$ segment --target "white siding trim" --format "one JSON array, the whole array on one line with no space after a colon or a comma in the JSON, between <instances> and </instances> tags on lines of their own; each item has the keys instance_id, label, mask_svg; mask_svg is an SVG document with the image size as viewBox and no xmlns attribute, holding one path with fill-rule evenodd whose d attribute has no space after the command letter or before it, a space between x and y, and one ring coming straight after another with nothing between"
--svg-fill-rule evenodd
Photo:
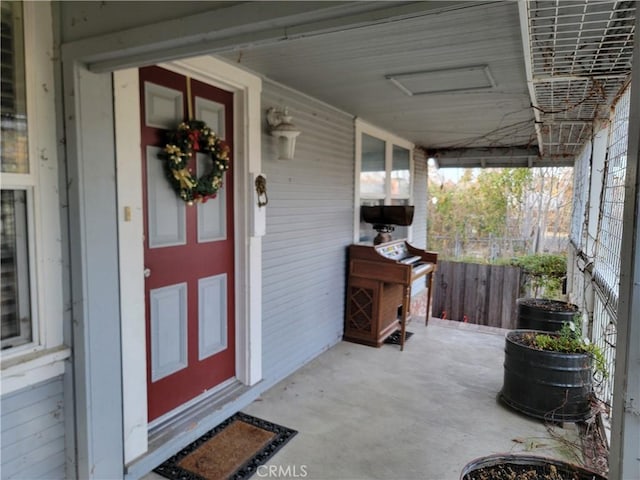
<instances>
[{"instance_id":1,"label":"white siding trim","mask_svg":"<svg viewBox=\"0 0 640 480\"><path fill-rule=\"evenodd\" d=\"M148 447L147 424L147 369L145 312L144 277L138 266L144 264L143 237L143 215L142 172L139 162L131 161L132 158L140 158L141 137L140 132L139 83L138 68L114 72L114 95L116 150L118 197L118 212L119 246L121 342L122 346L123 420L125 463L145 452Z\"/></svg>"},{"instance_id":2,"label":"white siding trim","mask_svg":"<svg viewBox=\"0 0 640 480\"><path fill-rule=\"evenodd\" d=\"M63 374L65 369L65 360L70 357L70 349L66 347L62 346L51 350L41 350L30 355L25 359L21 359L17 362L3 362L2 369L1 396L3 396L19 390L25 387L25 385L32 385L52 378Z\"/></svg>"}]
</instances>

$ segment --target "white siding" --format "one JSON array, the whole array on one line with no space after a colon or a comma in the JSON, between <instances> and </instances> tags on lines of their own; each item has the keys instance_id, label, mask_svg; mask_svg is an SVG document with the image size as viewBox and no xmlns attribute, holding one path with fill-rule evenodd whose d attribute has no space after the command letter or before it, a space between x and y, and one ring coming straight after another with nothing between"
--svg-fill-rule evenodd
<instances>
[{"instance_id":1,"label":"white siding","mask_svg":"<svg viewBox=\"0 0 640 480\"><path fill-rule=\"evenodd\" d=\"M263 368L265 383L275 383L340 340L343 330L345 286L346 250L353 237L354 167L354 118L268 81L262 92L263 112L270 107L288 107L294 123L301 132L296 145L295 158L290 161L277 160L276 139L264 133L263 138L263 170L267 178L268 198L266 235L263 239Z\"/></svg>"},{"instance_id":2,"label":"white siding","mask_svg":"<svg viewBox=\"0 0 640 480\"><path fill-rule=\"evenodd\" d=\"M65 444L62 379L59 377L1 397L1 404L1 463L2 479L19 479L32 478L65 479Z\"/></svg>"}]
</instances>

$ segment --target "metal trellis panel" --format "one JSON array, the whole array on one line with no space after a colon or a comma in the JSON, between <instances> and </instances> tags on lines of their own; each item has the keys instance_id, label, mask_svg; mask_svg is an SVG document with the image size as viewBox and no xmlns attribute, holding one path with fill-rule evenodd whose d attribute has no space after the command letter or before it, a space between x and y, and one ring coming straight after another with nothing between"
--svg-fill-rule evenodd
<instances>
[{"instance_id":1,"label":"metal trellis panel","mask_svg":"<svg viewBox=\"0 0 640 480\"><path fill-rule=\"evenodd\" d=\"M627 159L630 90L628 87L615 106L610 131L607 158L605 164L605 175L600 207L598 237L596 243L596 253L594 273L594 277L599 286L608 294L608 302L617 308L619 279L620 275L620 252L622 240L625 175Z\"/></svg>"}]
</instances>

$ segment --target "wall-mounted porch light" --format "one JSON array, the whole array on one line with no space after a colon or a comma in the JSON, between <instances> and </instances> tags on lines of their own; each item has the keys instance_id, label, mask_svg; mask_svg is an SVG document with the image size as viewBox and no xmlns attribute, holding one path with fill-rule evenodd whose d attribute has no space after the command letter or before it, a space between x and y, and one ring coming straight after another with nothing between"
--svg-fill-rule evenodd
<instances>
[{"instance_id":1,"label":"wall-mounted porch light","mask_svg":"<svg viewBox=\"0 0 640 480\"><path fill-rule=\"evenodd\" d=\"M300 133L291 122L291 117L288 113L288 109L281 110L272 107L267 110L267 114L266 118L270 134L278 138L278 158L282 160L291 160L294 156L296 138Z\"/></svg>"}]
</instances>

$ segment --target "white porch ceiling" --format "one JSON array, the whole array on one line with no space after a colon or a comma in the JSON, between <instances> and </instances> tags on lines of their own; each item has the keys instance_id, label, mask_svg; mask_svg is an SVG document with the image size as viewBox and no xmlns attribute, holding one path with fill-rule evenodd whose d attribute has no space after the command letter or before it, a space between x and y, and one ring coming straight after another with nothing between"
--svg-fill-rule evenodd
<instances>
[{"instance_id":1,"label":"white porch ceiling","mask_svg":"<svg viewBox=\"0 0 640 480\"><path fill-rule=\"evenodd\" d=\"M607 118L610 104L630 76L635 14L635 1L535 0L528 2L355 2L361 12L367 3L371 12L386 12L367 22L343 23L340 28L243 46L217 54L277 81L322 100L409 140L437 156L441 166L497 166L572 165L574 156L590 136L593 119ZM476 74L487 71L486 82ZM397 87L404 81L405 90ZM443 88L449 82L453 88Z\"/></svg>"}]
</instances>

